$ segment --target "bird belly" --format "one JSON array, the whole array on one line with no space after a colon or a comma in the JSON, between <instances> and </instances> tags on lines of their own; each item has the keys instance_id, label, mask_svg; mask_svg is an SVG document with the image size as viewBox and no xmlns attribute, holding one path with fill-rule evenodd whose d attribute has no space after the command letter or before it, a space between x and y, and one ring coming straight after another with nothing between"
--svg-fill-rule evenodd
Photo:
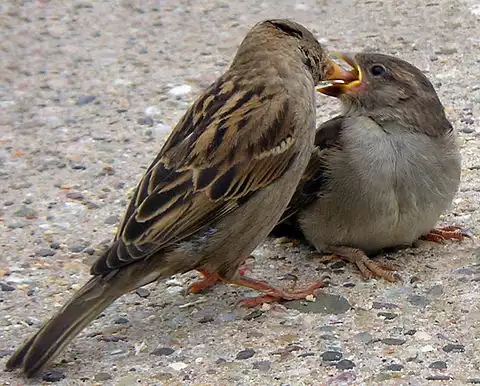
<instances>
[{"instance_id":1,"label":"bird belly","mask_svg":"<svg viewBox=\"0 0 480 386\"><path fill-rule=\"evenodd\" d=\"M324 250L329 245L343 245L361 249L370 253L389 247L409 245L433 228L441 213L448 208L457 189L460 171L458 153L445 151L440 146L436 146L438 155L425 150L422 144L416 149L412 141L404 144L396 137L392 143L385 143L381 146L356 146L362 150L356 153L352 150L347 153L343 151L330 156L329 161L330 172L326 188L312 204L303 210L299 217L299 222L306 237L318 250ZM383 137L377 136L376 141L388 140ZM446 168L448 163L458 166ZM441 171L451 169L451 174ZM399 154L398 149L402 149L404 154Z\"/></svg>"},{"instance_id":2,"label":"bird belly","mask_svg":"<svg viewBox=\"0 0 480 386\"><path fill-rule=\"evenodd\" d=\"M433 215L423 212L412 205L409 210L402 211L394 190L385 188L381 191L377 191L374 197L366 198L360 203L356 200L343 200L339 201L337 196L332 195L323 197L315 202L308 212L310 213L301 219L302 229L307 230L304 235L320 250L325 250L330 245L342 245L361 249L368 253L373 253L383 248L394 246L410 245L422 234L428 231L435 224L438 214Z\"/></svg>"}]
</instances>

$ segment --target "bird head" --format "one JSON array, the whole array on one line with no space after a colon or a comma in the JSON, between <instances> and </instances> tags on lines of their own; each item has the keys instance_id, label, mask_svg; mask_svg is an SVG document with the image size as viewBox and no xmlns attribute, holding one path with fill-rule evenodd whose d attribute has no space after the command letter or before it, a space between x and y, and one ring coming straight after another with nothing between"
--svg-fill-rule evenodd
<instances>
[{"instance_id":1,"label":"bird head","mask_svg":"<svg viewBox=\"0 0 480 386\"><path fill-rule=\"evenodd\" d=\"M430 81L420 70L411 64L398 58L387 55L374 53L363 53L351 54L331 53L330 57L336 64L333 71L328 74L325 80L317 89L321 93L339 98L342 103L345 113L363 115L367 115L378 122L395 120L405 125L420 128L424 127L431 131L435 126L444 127L451 127L446 120L443 107Z\"/></svg>"}]
</instances>

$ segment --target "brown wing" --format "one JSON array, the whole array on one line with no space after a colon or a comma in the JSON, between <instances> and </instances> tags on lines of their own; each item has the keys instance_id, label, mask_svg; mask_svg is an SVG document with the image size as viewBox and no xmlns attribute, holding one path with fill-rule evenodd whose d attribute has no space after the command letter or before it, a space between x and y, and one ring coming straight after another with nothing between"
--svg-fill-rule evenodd
<instances>
[{"instance_id":1,"label":"brown wing","mask_svg":"<svg viewBox=\"0 0 480 386\"><path fill-rule=\"evenodd\" d=\"M194 103L174 129L166 143L140 182L120 226L115 242L111 249L92 266L92 274L101 274L150 256L193 234L236 209L241 202L282 176L296 155L294 131L294 113L289 109L288 96L285 92L268 93L262 85L250 90L233 77L225 76L215 83Z\"/></svg>"},{"instance_id":2,"label":"brown wing","mask_svg":"<svg viewBox=\"0 0 480 386\"><path fill-rule=\"evenodd\" d=\"M325 152L331 149L341 147L339 142L344 116L339 116L325 122L318 127L315 138L315 147L308 164L303 174L299 184L279 223L282 223L297 213L301 209L313 201L321 194L325 186L325 183L328 177L327 173L328 171L324 160Z\"/></svg>"}]
</instances>

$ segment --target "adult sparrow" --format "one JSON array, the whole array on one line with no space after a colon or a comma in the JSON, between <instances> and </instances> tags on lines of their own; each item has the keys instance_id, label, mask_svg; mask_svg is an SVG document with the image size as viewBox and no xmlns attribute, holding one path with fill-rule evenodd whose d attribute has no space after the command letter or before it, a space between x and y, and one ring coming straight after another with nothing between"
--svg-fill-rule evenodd
<instances>
[{"instance_id":1,"label":"adult sparrow","mask_svg":"<svg viewBox=\"0 0 480 386\"><path fill-rule=\"evenodd\" d=\"M401 59L381 54L359 53L353 56L337 54L336 57L342 71L330 75L341 81L319 88L319 92L340 98L343 109L342 114L324 123L318 128L315 139L315 148L305 172L281 221L296 222L305 237L317 250L356 264L366 278L376 275L395 282L399 277L392 272L399 266L388 262L381 263L370 259L366 256L388 247L410 245L421 236L437 241L447 238L464 238L458 227L432 229L441 214L450 206L460 182L461 160L455 132L445 115L443 107L431 83L419 69Z\"/></svg>"},{"instance_id":2,"label":"adult sparrow","mask_svg":"<svg viewBox=\"0 0 480 386\"><path fill-rule=\"evenodd\" d=\"M196 100L176 126L161 150L142 178L119 226L117 234L109 250L94 263L91 269L92 278L32 337L16 351L6 364L7 369L20 368L30 378L51 360L89 323L117 298L139 287L174 274L196 269L216 275L224 281L265 291L270 296L291 299L305 296L322 284L314 285L305 292L288 292L237 274L238 267L265 238L283 213L300 179L312 151L315 132L315 85L335 67L311 32L295 22L284 20L268 20L255 25L244 38L229 69Z\"/></svg>"}]
</instances>

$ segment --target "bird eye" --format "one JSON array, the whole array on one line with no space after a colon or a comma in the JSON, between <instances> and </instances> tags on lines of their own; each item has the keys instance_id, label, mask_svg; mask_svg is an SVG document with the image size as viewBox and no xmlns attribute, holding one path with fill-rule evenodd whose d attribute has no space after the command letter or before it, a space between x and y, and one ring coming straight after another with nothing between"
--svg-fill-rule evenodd
<instances>
[{"instance_id":1,"label":"bird eye","mask_svg":"<svg viewBox=\"0 0 480 386\"><path fill-rule=\"evenodd\" d=\"M374 76L380 76L385 74L386 72L386 68L382 65L380 65L376 64L378 65L373 65L370 70L371 74Z\"/></svg>"}]
</instances>

